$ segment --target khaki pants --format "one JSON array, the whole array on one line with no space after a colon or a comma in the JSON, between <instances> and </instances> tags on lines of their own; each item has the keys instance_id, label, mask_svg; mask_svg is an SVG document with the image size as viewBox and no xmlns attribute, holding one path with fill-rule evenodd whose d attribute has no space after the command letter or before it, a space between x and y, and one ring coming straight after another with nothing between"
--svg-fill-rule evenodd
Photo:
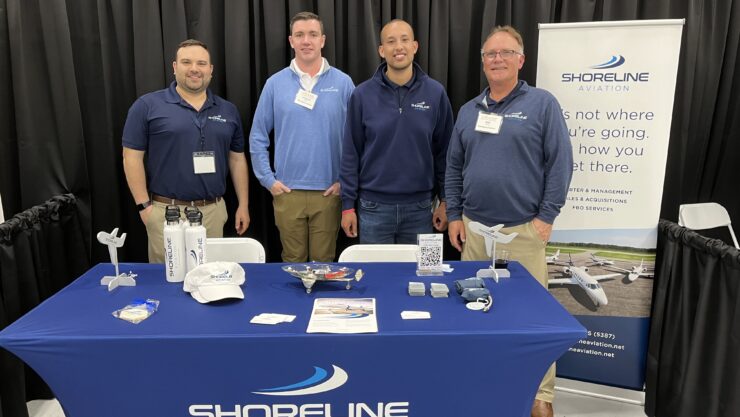
<instances>
[{"instance_id":1,"label":"khaki pants","mask_svg":"<svg viewBox=\"0 0 740 417\"><path fill-rule=\"evenodd\" d=\"M530 222L520 225L501 229L501 232L508 234L514 232L519 232L518 236L508 244L496 244L497 249L507 249L510 254L510 259L521 263L546 289L548 278L547 265L545 259L545 252L546 242L542 241L532 223ZM491 261L491 255L486 253L485 241L483 237L471 231L469 227L470 219L463 215L466 237L461 258L463 261L478 260ZM555 365L554 362L547 371L536 394L536 398L551 403L554 399Z\"/></svg>"},{"instance_id":2,"label":"khaki pants","mask_svg":"<svg viewBox=\"0 0 740 417\"><path fill-rule=\"evenodd\" d=\"M148 238L148 255L150 263L164 263L164 249L163 232L165 217L165 211L167 204L154 201L152 204L153 208L147 219L146 227ZM228 218L226 207L224 200L220 199L217 203L197 208L203 213L203 225L206 229L207 237L211 238L216 237L223 237L223 228ZM184 210L186 206L180 205L180 216L184 219Z\"/></svg>"},{"instance_id":3,"label":"khaki pants","mask_svg":"<svg viewBox=\"0 0 740 417\"><path fill-rule=\"evenodd\" d=\"M282 246L282 261L291 263L311 261L326 262L333 262L336 254L336 241L341 219L341 201L338 195L323 196L323 191L303 190L294 190L273 197L273 203L276 225L279 229Z\"/></svg>"}]
</instances>

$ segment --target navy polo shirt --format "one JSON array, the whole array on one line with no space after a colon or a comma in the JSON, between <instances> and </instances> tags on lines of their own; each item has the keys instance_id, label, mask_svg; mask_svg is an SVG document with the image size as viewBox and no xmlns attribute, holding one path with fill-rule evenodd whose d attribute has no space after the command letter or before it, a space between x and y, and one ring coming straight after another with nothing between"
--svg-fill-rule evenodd
<instances>
[{"instance_id":1,"label":"navy polo shirt","mask_svg":"<svg viewBox=\"0 0 740 417\"><path fill-rule=\"evenodd\" d=\"M229 151L244 152L244 138L240 115L233 104L207 91L207 98L201 110L197 111L180 97L175 88L177 83L173 81L169 88L146 94L136 100L129 110L123 133L123 147L143 151L147 154L146 166L148 191L162 196L184 200L215 199L225 193ZM194 174L193 152L214 152L216 172L207 174Z\"/></svg>"}]
</instances>

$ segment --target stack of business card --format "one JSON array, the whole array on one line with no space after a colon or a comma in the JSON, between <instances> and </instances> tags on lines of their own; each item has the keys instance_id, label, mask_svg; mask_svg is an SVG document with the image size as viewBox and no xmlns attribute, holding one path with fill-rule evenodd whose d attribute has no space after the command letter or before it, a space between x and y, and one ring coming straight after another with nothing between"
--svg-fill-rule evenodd
<instances>
[{"instance_id":1,"label":"stack of business card","mask_svg":"<svg viewBox=\"0 0 740 417\"><path fill-rule=\"evenodd\" d=\"M414 296L424 296L425 294L426 289L425 288L425 284L421 282L409 282L408 289L409 295Z\"/></svg>"},{"instance_id":2,"label":"stack of business card","mask_svg":"<svg viewBox=\"0 0 740 417\"><path fill-rule=\"evenodd\" d=\"M288 315L272 313L262 313L250 319L250 323L257 324L268 324L272 325L285 322L292 322L296 316L292 315Z\"/></svg>"},{"instance_id":3,"label":"stack of business card","mask_svg":"<svg viewBox=\"0 0 740 417\"><path fill-rule=\"evenodd\" d=\"M435 298L448 297L449 291L449 289L447 285L443 283L431 283L431 295Z\"/></svg>"}]
</instances>

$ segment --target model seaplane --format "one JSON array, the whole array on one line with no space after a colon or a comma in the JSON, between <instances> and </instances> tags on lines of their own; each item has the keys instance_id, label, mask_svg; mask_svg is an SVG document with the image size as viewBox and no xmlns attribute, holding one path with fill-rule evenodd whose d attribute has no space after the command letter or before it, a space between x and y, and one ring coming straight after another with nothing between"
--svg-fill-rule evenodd
<instances>
[{"instance_id":1,"label":"model seaplane","mask_svg":"<svg viewBox=\"0 0 740 417\"><path fill-rule=\"evenodd\" d=\"M345 282L347 291L351 288L352 281L360 281L364 275L362 270L358 269L355 273L354 269L342 266L323 264L315 264L309 263L307 264L300 264L286 265L282 267L282 270L301 280L307 293L311 293L313 287L316 282L326 281L329 282Z\"/></svg>"},{"instance_id":2,"label":"model seaplane","mask_svg":"<svg viewBox=\"0 0 740 417\"><path fill-rule=\"evenodd\" d=\"M561 278L549 279L548 284L578 285L583 289L588 297L592 300L596 307L608 304L608 300L603 288L599 283L599 281L616 277L622 275L618 273L601 275L589 275L587 267L581 267L575 266L569 254L569 263L564 263L558 262L557 265L564 265L563 271L569 278Z\"/></svg>"}]
</instances>

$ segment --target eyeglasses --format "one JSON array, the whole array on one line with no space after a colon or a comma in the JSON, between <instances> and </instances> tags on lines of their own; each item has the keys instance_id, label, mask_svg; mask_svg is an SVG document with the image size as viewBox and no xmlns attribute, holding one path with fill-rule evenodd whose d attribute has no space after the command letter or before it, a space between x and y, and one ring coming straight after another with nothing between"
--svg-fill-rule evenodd
<instances>
[{"instance_id":1,"label":"eyeglasses","mask_svg":"<svg viewBox=\"0 0 740 417\"><path fill-rule=\"evenodd\" d=\"M511 59L518 55L523 55L522 53L512 50L508 50L493 51L489 51L485 52L481 50L482 57L488 60L494 60L498 54L502 59L508 60L506 59Z\"/></svg>"}]
</instances>

